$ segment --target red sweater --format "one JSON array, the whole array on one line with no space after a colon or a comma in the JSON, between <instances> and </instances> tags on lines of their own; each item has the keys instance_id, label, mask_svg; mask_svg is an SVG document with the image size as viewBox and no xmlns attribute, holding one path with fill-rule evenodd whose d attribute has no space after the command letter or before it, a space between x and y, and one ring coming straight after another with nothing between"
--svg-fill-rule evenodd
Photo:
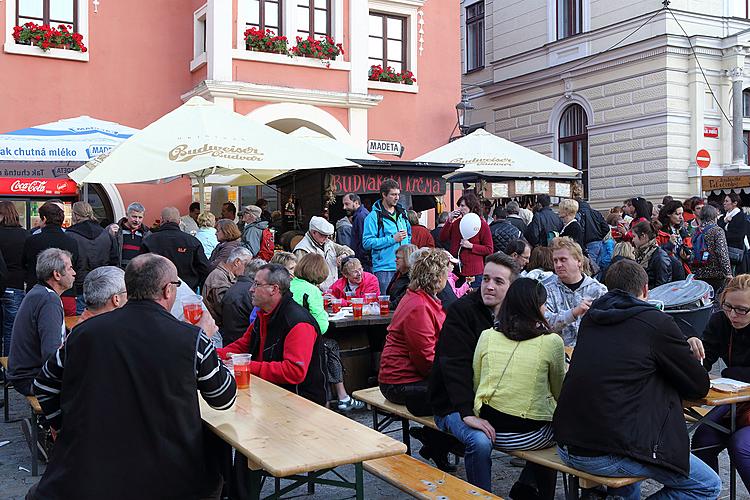
<instances>
[{"instance_id":1,"label":"red sweater","mask_svg":"<svg viewBox=\"0 0 750 500\"><path fill-rule=\"evenodd\" d=\"M355 291L354 297L364 299L366 293L375 293L380 295L379 283L377 277L373 274L367 272L363 272L363 277L362 281ZM346 297L347 277L342 277L333 283L330 288L329 291L332 296L336 298L342 299L342 305L345 306L349 305Z\"/></svg>"},{"instance_id":2,"label":"red sweater","mask_svg":"<svg viewBox=\"0 0 750 500\"><path fill-rule=\"evenodd\" d=\"M255 321L260 321L260 330L259 359L252 359L250 367L251 373L267 381L277 384L285 384L294 385L302 383L306 377L317 335L313 326L305 323L298 324L291 329L284 341L284 352L282 361L267 362L263 361L264 346L267 334L266 326L272 313L265 313L260 309ZM243 336L224 348L216 349L221 359L227 359L229 353L244 354L249 352L250 340L254 324L253 321L249 326Z\"/></svg>"},{"instance_id":3,"label":"red sweater","mask_svg":"<svg viewBox=\"0 0 750 500\"><path fill-rule=\"evenodd\" d=\"M450 242L450 251L454 256L458 256L461 264L461 269L460 274L464 276L474 276L482 274L484 269L484 257L493 253L494 250L491 231L487 223L480 216L481 226L479 233L468 240L474 245L471 249L459 247L462 237L460 230L460 218L455 219L452 223L448 222L441 228L440 237L441 241L446 241Z\"/></svg>"},{"instance_id":4,"label":"red sweater","mask_svg":"<svg viewBox=\"0 0 750 500\"><path fill-rule=\"evenodd\" d=\"M421 381L427 379L433 363L436 343L445 318L445 313L439 300L422 291L407 290L406 294L399 303L389 326L385 344L382 352L379 376L379 382L389 384L403 384Z\"/></svg>"},{"instance_id":5,"label":"red sweater","mask_svg":"<svg viewBox=\"0 0 750 500\"><path fill-rule=\"evenodd\" d=\"M425 227L420 225L414 225L410 227L412 231L411 239L411 243L420 248L426 247L433 248L435 247L434 239L432 235L429 230Z\"/></svg>"}]
</instances>

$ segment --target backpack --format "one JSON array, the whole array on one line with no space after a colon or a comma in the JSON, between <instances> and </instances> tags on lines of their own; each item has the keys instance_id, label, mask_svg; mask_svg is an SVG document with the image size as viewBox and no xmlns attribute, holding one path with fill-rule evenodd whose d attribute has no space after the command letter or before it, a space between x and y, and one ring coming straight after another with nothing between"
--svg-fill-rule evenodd
<instances>
[{"instance_id":1,"label":"backpack","mask_svg":"<svg viewBox=\"0 0 750 500\"><path fill-rule=\"evenodd\" d=\"M697 230L692 239L693 249L692 259L690 263L691 268L692 266L699 267L705 265L708 258L709 251L705 239L705 232L717 225L711 224Z\"/></svg>"},{"instance_id":2,"label":"backpack","mask_svg":"<svg viewBox=\"0 0 750 500\"><path fill-rule=\"evenodd\" d=\"M274 253L274 248L273 233L268 229L264 229L262 234L262 238L260 244L260 249L255 257L264 260L268 262L273 257Z\"/></svg>"}]
</instances>

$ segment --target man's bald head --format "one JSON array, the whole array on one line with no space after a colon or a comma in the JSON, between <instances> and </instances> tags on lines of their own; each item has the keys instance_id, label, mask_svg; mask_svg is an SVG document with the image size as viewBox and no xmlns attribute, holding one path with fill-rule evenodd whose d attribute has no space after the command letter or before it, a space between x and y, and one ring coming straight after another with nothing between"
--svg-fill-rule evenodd
<instances>
[{"instance_id":1,"label":"man's bald head","mask_svg":"<svg viewBox=\"0 0 750 500\"><path fill-rule=\"evenodd\" d=\"M167 222L178 223L180 222L180 214L178 209L174 207L164 207L161 212L161 216L162 224Z\"/></svg>"},{"instance_id":2,"label":"man's bald head","mask_svg":"<svg viewBox=\"0 0 750 500\"><path fill-rule=\"evenodd\" d=\"M173 263L164 257L153 253L140 255L131 260L125 270L125 282L129 300L161 300L165 288L170 282L177 280L177 270Z\"/></svg>"}]
</instances>

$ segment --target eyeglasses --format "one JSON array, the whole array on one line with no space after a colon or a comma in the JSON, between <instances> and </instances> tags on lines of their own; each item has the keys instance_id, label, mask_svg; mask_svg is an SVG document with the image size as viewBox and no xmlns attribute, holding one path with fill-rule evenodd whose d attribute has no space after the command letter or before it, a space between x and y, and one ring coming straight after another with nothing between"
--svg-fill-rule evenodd
<instances>
[{"instance_id":1,"label":"eyeglasses","mask_svg":"<svg viewBox=\"0 0 750 500\"><path fill-rule=\"evenodd\" d=\"M279 286L275 284L261 283L255 282L251 287L251 289L254 289L259 287L268 286Z\"/></svg>"},{"instance_id":2,"label":"eyeglasses","mask_svg":"<svg viewBox=\"0 0 750 500\"><path fill-rule=\"evenodd\" d=\"M171 285L175 285L176 289L177 288L182 284L182 281L181 280L177 280L175 281L171 281L164 285L164 290L167 286Z\"/></svg>"},{"instance_id":3,"label":"eyeglasses","mask_svg":"<svg viewBox=\"0 0 750 500\"><path fill-rule=\"evenodd\" d=\"M734 306L725 302L721 306L722 310L727 314L733 312L739 316L744 316L750 313L750 309L744 307L740 307Z\"/></svg>"}]
</instances>

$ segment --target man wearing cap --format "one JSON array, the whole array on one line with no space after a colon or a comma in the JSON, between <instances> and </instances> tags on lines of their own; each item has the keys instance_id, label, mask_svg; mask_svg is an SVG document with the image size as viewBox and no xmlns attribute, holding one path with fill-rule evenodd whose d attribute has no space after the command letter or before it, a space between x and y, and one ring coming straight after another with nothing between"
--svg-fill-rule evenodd
<instances>
[{"instance_id":1,"label":"man wearing cap","mask_svg":"<svg viewBox=\"0 0 750 500\"><path fill-rule=\"evenodd\" d=\"M308 253L317 253L324 257L329 269L329 273L327 278L320 286L321 290L327 290L338 278L338 264L341 258L347 256L354 255L354 251L349 247L335 243L328 237L334 234L334 226L323 217L315 216L310 219L309 229L302 240L296 245L293 251L298 259Z\"/></svg>"},{"instance_id":2,"label":"man wearing cap","mask_svg":"<svg viewBox=\"0 0 750 500\"><path fill-rule=\"evenodd\" d=\"M273 256L273 239L270 234L268 221L261 220L262 209L254 204L243 207L240 213L240 218L244 225L241 238L242 245L252 253L253 257L261 258L267 261ZM264 248L264 239L266 243L265 246L268 247L270 241L270 256L269 253L269 248Z\"/></svg>"}]
</instances>

